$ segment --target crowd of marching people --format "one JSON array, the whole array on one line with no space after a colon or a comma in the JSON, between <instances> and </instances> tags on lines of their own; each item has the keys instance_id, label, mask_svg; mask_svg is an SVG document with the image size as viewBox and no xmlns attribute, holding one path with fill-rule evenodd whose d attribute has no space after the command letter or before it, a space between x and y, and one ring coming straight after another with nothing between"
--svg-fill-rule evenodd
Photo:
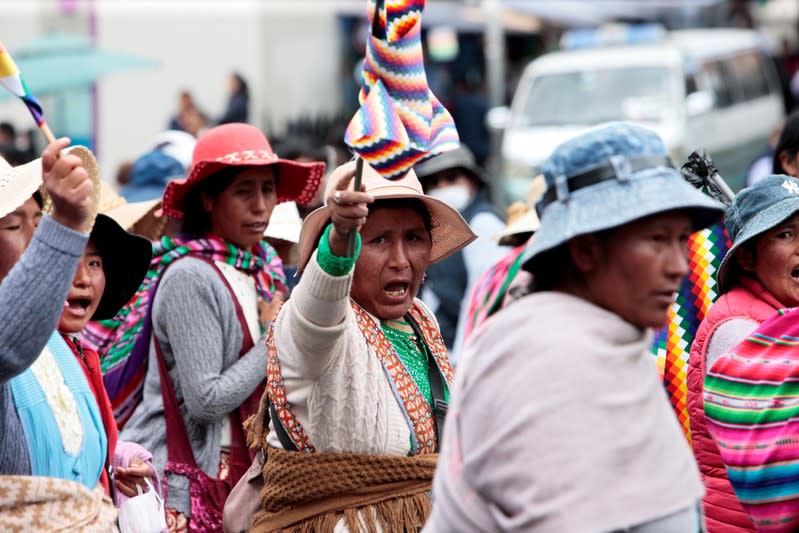
<instances>
[{"instance_id":1,"label":"crowd of marching people","mask_svg":"<svg viewBox=\"0 0 799 533\"><path fill-rule=\"evenodd\" d=\"M130 168L129 181L117 191L102 176L90 151L58 138L31 162L0 160L0 506L1 530L162 531L401 531L670 532L795 531L799 526L797 406L799 303L799 180L795 178L799 114L785 121L772 173L723 203L686 180L654 131L624 122L601 125L558 145L531 184L527 203L510 208L506 222L493 208L485 191L488 178L466 147L432 156L391 182L365 162L354 188L358 163L282 157L257 127L237 121L211 126L198 137L179 131L162 132ZM689 272L688 243L693 233L722 223L731 242L717 273L718 294L691 343L687 385L690 435L686 435L665 392L653 352L653 333L667 325L676 294Z\"/></svg>"}]
</instances>

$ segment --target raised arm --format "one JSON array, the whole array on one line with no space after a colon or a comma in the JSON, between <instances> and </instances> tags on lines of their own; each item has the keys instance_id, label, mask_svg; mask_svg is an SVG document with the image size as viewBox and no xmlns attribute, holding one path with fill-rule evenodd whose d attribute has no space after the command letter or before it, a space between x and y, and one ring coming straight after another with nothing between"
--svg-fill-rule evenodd
<instances>
[{"instance_id":1,"label":"raised arm","mask_svg":"<svg viewBox=\"0 0 799 533\"><path fill-rule=\"evenodd\" d=\"M348 257L348 240L350 231L359 232L369 215L368 204L373 202L372 196L361 191L356 192L349 189L354 173L354 163L339 168L330 179L336 185L329 193L326 202L331 220L322 235L317 249L312 255L306 266L301 279L278 319L275 333L281 364L291 373L311 379L318 377L331 361L337 343L342 342L344 333L352 316L349 299L354 267L360 252L360 234L356 251Z\"/></svg>"},{"instance_id":2,"label":"raised arm","mask_svg":"<svg viewBox=\"0 0 799 533\"><path fill-rule=\"evenodd\" d=\"M52 214L43 218L27 249L0 284L0 382L5 382L28 368L40 353L57 324L79 259L88 240L88 233L83 233L90 215L92 183L78 156L59 154L70 142L64 137L48 145L42 156L42 176L45 187L53 202ZM0 253L10 253L1 246Z\"/></svg>"}]
</instances>

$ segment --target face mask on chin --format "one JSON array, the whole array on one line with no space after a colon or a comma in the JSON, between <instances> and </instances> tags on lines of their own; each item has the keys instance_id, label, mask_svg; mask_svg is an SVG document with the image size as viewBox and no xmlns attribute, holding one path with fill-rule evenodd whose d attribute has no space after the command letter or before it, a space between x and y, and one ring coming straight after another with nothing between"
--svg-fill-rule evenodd
<instances>
[{"instance_id":1,"label":"face mask on chin","mask_svg":"<svg viewBox=\"0 0 799 533\"><path fill-rule=\"evenodd\" d=\"M457 185L451 185L435 189L428 192L427 195L441 201L449 205L460 212L467 207L471 199L471 193L469 188L467 185L459 184Z\"/></svg>"}]
</instances>

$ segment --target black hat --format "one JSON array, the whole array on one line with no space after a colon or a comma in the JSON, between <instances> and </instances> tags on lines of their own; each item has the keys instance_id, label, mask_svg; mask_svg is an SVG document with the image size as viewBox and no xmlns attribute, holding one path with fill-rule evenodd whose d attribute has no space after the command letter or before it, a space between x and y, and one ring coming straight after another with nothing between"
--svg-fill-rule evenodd
<instances>
[{"instance_id":1,"label":"black hat","mask_svg":"<svg viewBox=\"0 0 799 533\"><path fill-rule=\"evenodd\" d=\"M127 232L111 218L103 214L98 214L90 235L90 240L98 250L103 262L103 268L106 280L106 286L99 304L93 315L92 320L111 319L131 298L140 286L148 271L152 254L152 244L146 238Z\"/></svg>"},{"instance_id":2,"label":"black hat","mask_svg":"<svg viewBox=\"0 0 799 533\"><path fill-rule=\"evenodd\" d=\"M414 166L414 170L420 181L424 184L425 178L442 171L458 168L462 169L472 176L481 184L487 184L487 179L482 169L477 165L473 154L465 145L461 144L457 149L441 153L430 158Z\"/></svg>"}]
</instances>

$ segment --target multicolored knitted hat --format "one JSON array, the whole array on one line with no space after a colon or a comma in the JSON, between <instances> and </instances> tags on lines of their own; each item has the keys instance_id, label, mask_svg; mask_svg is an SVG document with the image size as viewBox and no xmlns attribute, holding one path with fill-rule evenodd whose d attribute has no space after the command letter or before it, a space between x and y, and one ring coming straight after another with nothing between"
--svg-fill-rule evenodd
<instances>
[{"instance_id":1,"label":"multicolored knitted hat","mask_svg":"<svg viewBox=\"0 0 799 533\"><path fill-rule=\"evenodd\" d=\"M363 84L359 97L361 107L350 122L345 134L345 143L386 179L399 179L418 162L432 155L457 148L459 144L457 130L450 114L429 89L424 68L421 34L421 14L425 0L369 0L369 18L372 29L368 37L365 59L363 63Z\"/></svg>"}]
</instances>

